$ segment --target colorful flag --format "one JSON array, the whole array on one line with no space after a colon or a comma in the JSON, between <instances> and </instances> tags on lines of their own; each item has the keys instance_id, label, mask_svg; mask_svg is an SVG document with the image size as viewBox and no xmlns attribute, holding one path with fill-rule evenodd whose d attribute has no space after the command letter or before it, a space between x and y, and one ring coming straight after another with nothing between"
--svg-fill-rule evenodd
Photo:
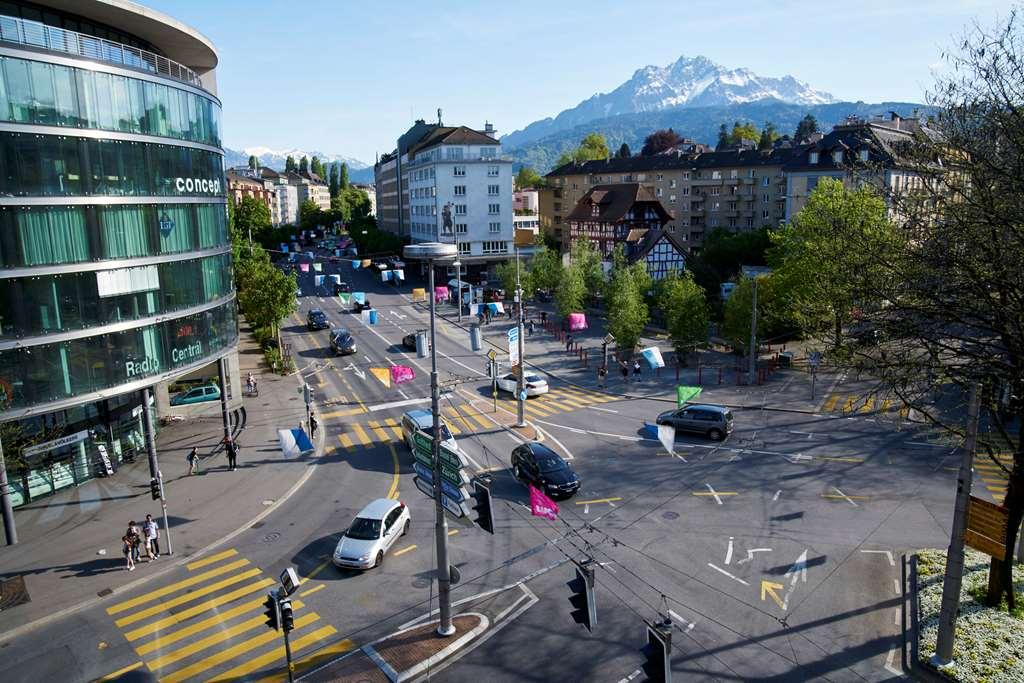
<instances>
[{"instance_id":1,"label":"colorful flag","mask_svg":"<svg viewBox=\"0 0 1024 683\"><path fill-rule=\"evenodd\" d=\"M568 316L569 329L572 331L582 330L587 328L587 324L585 314L581 313L569 313Z\"/></svg>"},{"instance_id":2,"label":"colorful flag","mask_svg":"<svg viewBox=\"0 0 1024 683\"><path fill-rule=\"evenodd\" d=\"M351 294L345 293L340 293L338 294L341 304L349 304L351 300Z\"/></svg>"},{"instance_id":3,"label":"colorful flag","mask_svg":"<svg viewBox=\"0 0 1024 683\"><path fill-rule=\"evenodd\" d=\"M325 277L326 276L320 275L316 275L314 279L315 281L315 286L319 287L323 285Z\"/></svg>"},{"instance_id":4,"label":"colorful flag","mask_svg":"<svg viewBox=\"0 0 1024 683\"><path fill-rule=\"evenodd\" d=\"M421 302L426 301L426 293L424 288L416 288L412 290L412 298L413 302Z\"/></svg>"},{"instance_id":5,"label":"colorful flag","mask_svg":"<svg viewBox=\"0 0 1024 683\"><path fill-rule=\"evenodd\" d=\"M394 275L394 278L401 281L404 281L404 270L398 269L400 270L397 270L393 271Z\"/></svg>"},{"instance_id":6,"label":"colorful flag","mask_svg":"<svg viewBox=\"0 0 1024 683\"><path fill-rule=\"evenodd\" d=\"M309 270L309 264L307 263L301 263L300 262L299 267L302 272L308 272Z\"/></svg>"},{"instance_id":7,"label":"colorful flag","mask_svg":"<svg viewBox=\"0 0 1024 683\"><path fill-rule=\"evenodd\" d=\"M702 388L700 387L684 386L677 386L677 406L682 407L687 402L692 400L701 394Z\"/></svg>"},{"instance_id":8,"label":"colorful flag","mask_svg":"<svg viewBox=\"0 0 1024 683\"><path fill-rule=\"evenodd\" d=\"M352 260L351 263L353 269L359 269L361 266L361 261L359 260Z\"/></svg>"},{"instance_id":9,"label":"colorful flag","mask_svg":"<svg viewBox=\"0 0 1024 683\"><path fill-rule=\"evenodd\" d=\"M281 250L284 254L289 252L289 248L287 244L283 243L281 243Z\"/></svg>"},{"instance_id":10,"label":"colorful flag","mask_svg":"<svg viewBox=\"0 0 1024 683\"><path fill-rule=\"evenodd\" d=\"M661 443L668 453L674 455L675 427L671 425L657 425L658 433L658 438Z\"/></svg>"},{"instance_id":11,"label":"colorful flag","mask_svg":"<svg viewBox=\"0 0 1024 683\"><path fill-rule=\"evenodd\" d=\"M364 268L368 268L372 265L372 261L369 259L363 259L361 263L362 267Z\"/></svg>"},{"instance_id":12,"label":"colorful flag","mask_svg":"<svg viewBox=\"0 0 1024 683\"><path fill-rule=\"evenodd\" d=\"M651 369L666 367L661 353L659 347L648 347L641 350L641 354Z\"/></svg>"},{"instance_id":13,"label":"colorful flag","mask_svg":"<svg viewBox=\"0 0 1024 683\"><path fill-rule=\"evenodd\" d=\"M317 262L313 264L313 267L316 272L322 272L322 263L318 262Z\"/></svg>"},{"instance_id":14,"label":"colorful flag","mask_svg":"<svg viewBox=\"0 0 1024 683\"><path fill-rule=\"evenodd\" d=\"M392 275L392 271L382 271L381 274L382 282L386 282L390 280Z\"/></svg>"},{"instance_id":15,"label":"colorful flag","mask_svg":"<svg viewBox=\"0 0 1024 683\"><path fill-rule=\"evenodd\" d=\"M434 297L435 295L435 301L441 301L449 297L449 291L448 287L444 286L435 286Z\"/></svg>"},{"instance_id":16,"label":"colorful flag","mask_svg":"<svg viewBox=\"0 0 1024 683\"><path fill-rule=\"evenodd\" d=\"M389 368L370 368L371 374L381 382L385 387L390 388L391 384L391 373Z\"/></svg>"},{"instance_id":17,"label":"colorful flag","mask_svg":"<svg viewBox=\"0 0 1024 683\"><path fill-rule=\"evenodd\" d=\"M412 381L415 377L415 373L412 367L400 365L395 365L390 368L392 382L395 384L400 384Z\"/></svg>"},{"instance_id":18,"label":"colorful flag","mask_svg":"<svg viewBox=\"0 0 1024 683\"><path fill-rule=\"evenodd\" d=\"M365 293L363 292L352 292L352 299L357 302L362 304L366 302Z\"/></svg>"},{"instance_id":19,"label":"colorful flag","mask_svg":"<svg viewBox=\"0 0 1024 683\"><path fill-rule=\"evenodd\" d=\"M557 519L559 509L557 504L538 489L530 484L529 491L531 511L532 515L546 518L553 521Z\"/></svg>"}]
</instances>

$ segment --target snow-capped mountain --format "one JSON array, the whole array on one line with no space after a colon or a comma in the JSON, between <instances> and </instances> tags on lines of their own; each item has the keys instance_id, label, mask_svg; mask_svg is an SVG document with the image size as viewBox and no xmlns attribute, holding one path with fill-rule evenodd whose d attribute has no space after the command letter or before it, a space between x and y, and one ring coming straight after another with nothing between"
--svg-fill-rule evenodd
<instances>
[{"instance_id":1,"label":"snow-capped mountain","mask_svg":"<svg viewBox=\"0 0 1024 683\"><path fill-rule=\"evenodd\" d=\"M817 90L791 76L776 78L760 76L745 68L729 69L701 56L690 58L684 56L664 67L650 65L637 70L629 80L610 92L596 94L572 108L563 111L555 117L541 120L502 138L502 144L511 147L521 145L549 134L594 120L624 114L657 111L676 108L732 105L771 99L791 104L816 105L835 102L831 94Z\"/></svg>"},{"instance_id":2,"label":"snow-capped mountain","mask_svg":"<svg viewBox=\"0 0 1024 683\"><path fill-rule=\"evenodd\" d=\"M240 150L225 149L225 163L227 167L243 166L248 163L249 156L256 155L262 165L278 170L283 170L287 156L291 156L298 162L304 155L311 160L316 155L324 165L331 163L346 163L351 171L368 168L372 166L358 159L336 154L330 154L317 151L308 151L297 148L278 150L263 146L252 146Z\"/></svg>"}]
</instances>

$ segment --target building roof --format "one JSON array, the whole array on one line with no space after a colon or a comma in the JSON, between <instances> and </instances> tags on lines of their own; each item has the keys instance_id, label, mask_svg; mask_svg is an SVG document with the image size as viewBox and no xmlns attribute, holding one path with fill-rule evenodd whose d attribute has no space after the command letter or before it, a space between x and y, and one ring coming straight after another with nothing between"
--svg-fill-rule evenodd
<instances>
[{"instance_id":1,"label":"building roof","mask_svg":"<svg viewBox=\"0 0 1024 683\"><path fill-rule=\"evenodd\" d=\"M631 262L644 259L654 248L657 244L663 240L667 240L672 246L676 252L685 258L688 252L686 246L672 233L663 229L658 230L648 230L642 241L637 244L628 258Z\"/></svg>"},{"instance_id":2,"label":"building roof","mask_svg":"<svg viewBox=\"0 0 1024 683\"><path fill-rule=\"evenodd\" d=\"M444 126L436 126L431 130L408 148L408 157L413 158L417 152L441 144L456 144L495 145L500 144L497 140L482 132L471 129L465 126L448 127Z\"/></svg>"},{"instance_id":3,"label":"building roof","mask_svg":"<svg viewBox=\"0 0 1024 683\"><path fill-rule=\"evenodd\" d=\"M252 185L263 189L264 185L263 184L262 179L258 179L244 172L248 169L228 169L226 173L227 181L231 184L243 184Z\"/></svg>"},{"instance_id":4,"label":"building roof","mask_svg":"<svg viewBox=\"0 0 1024 683\"><path fill-rule=\"evenodd\" d=\"M588 161L581 163L572 162L555 169L548 173L546 177L554 177L572 175L594 175L672 170L698 170L706 168L740 167L784 165L792 158L795 152L802 148L781 147L763 151L754 149L736 149L688 154L662 154L651 156L637 156Z\"/></svg>"},{"instance_id":5,"label":"building roof","mask_svg":"<svg viewBox=\"0 0 1024 683\"><path fill-rule=\"evenodd\" d=\"M845 122L837 125L827 134L809 145L800 147L785 166L785 171L804 171L847 172L853 165L893 167L899 166L906 146L911 145L918 136L935 137L936 133L920 122L918 118L903 118L892 112L889 119L849 119ZM832 158L835 151L842 152L842 158L838 163ZM868 161L860 159L860 151L868 149ZM816 163L810 163L810 155L815 152L819 155Z\"/></svg>"},{"instance_id":6,"label":"building roof","mask_svg":"<svg viewBox=\"0 0 1024 683\"><path fill-rule=\"evenodd\" d=\"M639 183L626 183L595 185L582 197L567 217L565 221L615 223L624 219L628 211L637 203L651 204L658 213L664 223L670 221L672 217L660 202L649 190ZM595 205L599 206L599 213L595 216L592 209Z\"/></svg>"}]
</instances>

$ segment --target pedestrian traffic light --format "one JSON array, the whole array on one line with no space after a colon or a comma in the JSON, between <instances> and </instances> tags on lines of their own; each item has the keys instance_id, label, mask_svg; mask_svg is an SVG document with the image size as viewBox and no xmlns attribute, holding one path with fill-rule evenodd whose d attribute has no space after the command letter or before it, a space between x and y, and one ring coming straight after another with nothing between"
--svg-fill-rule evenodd
<instances>
[{"instance_id":1,"label":"pedestrian traffic light","mask_svg":"<svg viewBox=\"0 0 1024 683\"><path fill-rule=\"evenodd\" d=\"M647 676L648 680L658 683L671 683L670 653L671 649L671 623L667 618L664 622L657 624L647 624L647 643L641 650L645 657L645 661L641 668Z\"/></svg>"},{"instance_id":2,"label":"pedestrian traffic light","mask_svg":"<svg viewBox=\"0 0 1024 683\"><path fill-rule=\"evenodd\" d=\"M576 577L567 584L572 592L569 600L574 608L572 614L574 621L587 627L592 633L596 622L596 605L594 591L594 570L590 559L577 566L575 571Z\"/></svg>"},{"instance_id":3,"label":"pedestrian traffic light","mask_svg":"<svg viewBox=\"0 0 1024 683\"><path fill-rule=\"evenodd\" d=\"M303 388L304 396L304 401L307 406L313 402L314 398L314 390L309 384L304 384L304 390Z\"/></svg>"},{"instance_id":4,"label":"pedestrian traffic light","mask_svg":"<svg viewBox=\"0 0 1024 683\"><path fill-rule=\"evenodd\" d=\"M158 500L161 498L160 493L160 484L157 478L152 478L150 483L151 491L151 495L153 500Z\"/></svg>"},{"instance_id":5,"label":"pedestrian traffic light","mask_svg":"<svg viewBox=\"0 0 1024 683\"><path fill-rule=\"evenodd\" d=\"M476 516L475 522L484 530L492 534L494 533L493 517L490 490L488 486L479 480L473 480L474 490L472 496L476 501L473 506Z\"/></svg>"},{"instance_id":6,"label":"pedestrian traffic light","mask_svg":"<svg viewBox=\"0 0 1024 683\"><path fill-rule=\"evenodd\" d=\"M273 591L268 593L264 603L265 608L266 624L268 627L276 631L279 630L280 620L279 604L277 598L277 593Z\"/></svg>"},{"instance_id":7,"label":"pedestrian traffic light","mask_svg":"<svg viewBox=\"0 0 1024 683\"><path fill-rule=\"evenodd\" d=\"M288 633L293 630L294 626L293 608L290 599L285 599L280 601L280 622L282 630L286 633Z\"/></svg>"}]
</instances>

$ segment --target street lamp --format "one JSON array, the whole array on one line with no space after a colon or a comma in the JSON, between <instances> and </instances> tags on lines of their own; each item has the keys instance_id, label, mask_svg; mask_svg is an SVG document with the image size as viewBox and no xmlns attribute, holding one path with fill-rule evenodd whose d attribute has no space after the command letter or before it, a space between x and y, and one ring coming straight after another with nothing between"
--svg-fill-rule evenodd
<instances>
[{"instance_id":1,"label":"street lamp","mask_svg":"<svg viewBox=\"0 0 1024 683\"><path fill-rule=\"evenodd\" d=\"M430 318L430 350L431 366L430 381L433 431L432 438L433 473L435 509L435 540L436 546L439 608L439 625L436 632L442 636L450 636L456 632L451 620L451 606L450 591L451 579L448 555L448 526L443 505L441 481L439 393L436 356L435 329L435 298L434 294L435 278L435 262L447 262L457 257L458 250L455 244L435 243L421 243L405 246L403 252L405 258L424 260L428 263L428 287Z\"/></svg>"},{"instance_id":2,"label":"street lamp","mask_svg":"<svg viewBox=\"0 0 1024 683\"><path fill-rule=\"evenodd\" d=\"M462 300L461 263L457 255L456 259L452 265L456 269L457 281L457 295L458 315L457 319L461 324L462 318Z\"/></svg>"}]
</instances>

